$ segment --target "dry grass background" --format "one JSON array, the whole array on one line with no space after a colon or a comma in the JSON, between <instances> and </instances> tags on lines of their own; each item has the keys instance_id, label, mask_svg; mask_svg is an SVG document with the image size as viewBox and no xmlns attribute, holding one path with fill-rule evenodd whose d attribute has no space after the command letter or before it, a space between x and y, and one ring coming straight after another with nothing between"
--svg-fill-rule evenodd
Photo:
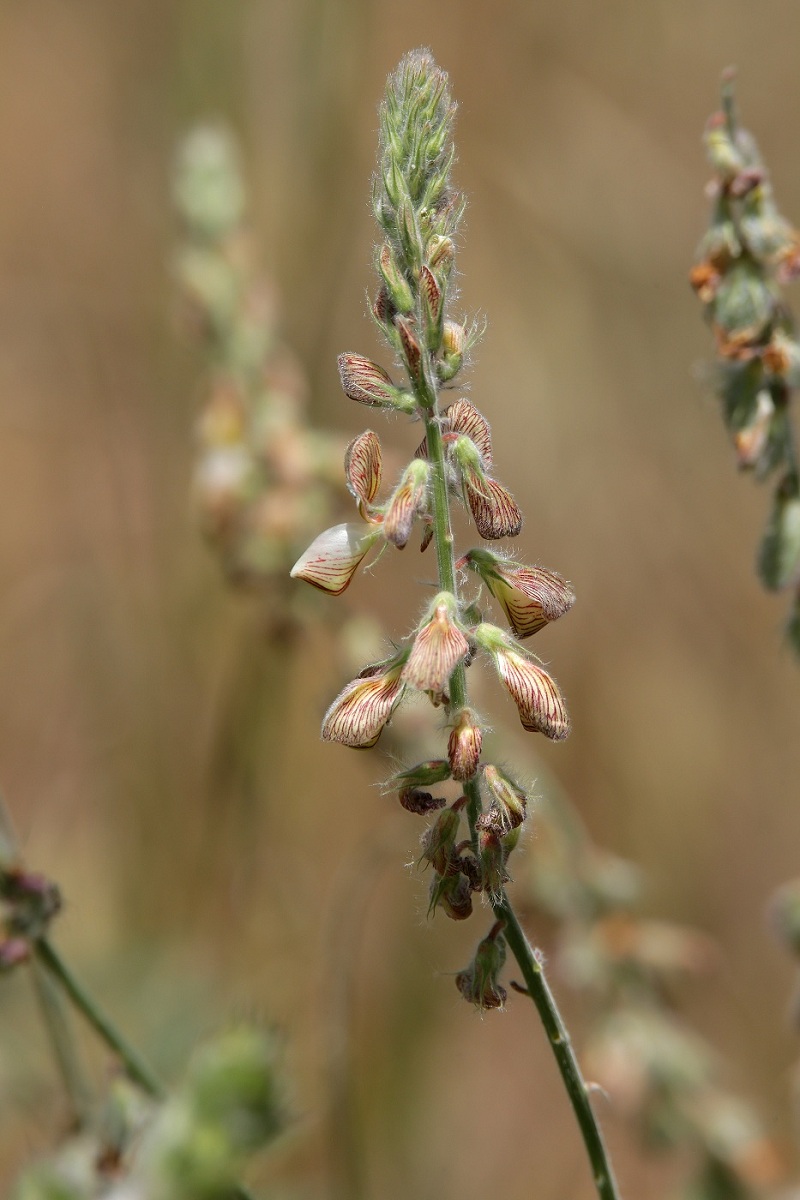
<instances>
[{"instance_id":1,"label":"dry grass background","mask_svg":"<svg viewBox=\"0 0 800 1200\"><path fill-rule=\"evenodd\" d=\"M283 298L285 334L309 370L314 420L357 433L365 418L338 390L333 358L340 349L378 350L364 304L373 232L367 200L383 78L407 48L426 43L449 73L459 102L457 180L471 197L460 259L463 307L489 316L488 333L470 377L472 396L492 421L500 470L525 509L524 553L572 578L580 603L540 644L570 699L575 731L566 746L531 746L574 796L596 839L647 868L651 912L697 924L720 941L727 966L685 996L690 1015L731 1058L730 1080L757 1097L769 1124L788 1140L790 1068L798 1049L787 1018L792 972L764 925L769 891L800 868L798 669L780 643L783 603L761 595L751 565L768 498L736 475L717 414L694 369L711 351L685 275L706 218L701 132L725 64L738 63L743 120L758 133L784 212L800 221L798 7L789 1L619 0L605 5L352 0L5 1L0 26L0 775L31 863L57 876L69 901L58 939L139 1041L171 1071L194 1036L241 1012L284 1028L298 1124L264 1174L288 1195L322 1195L326 1169L322 1122L333 916L376 835L394 842L370 894L358 958L359 1075L373 1195L589 1197L591 1192L546 1047L524 1003L481 1023L443 975L464 965L479 928L423 923L423 885L403 872L419 830L368 786L382 767L316 741L317 716L338 684L322 634L286 667L259 648L252 604L230 596L196 533L187 494L201 365L174 337L168 260L175 231L167 202L171 152L187 124L212 114L229 119L242 137L253 188L252 217ZM0 1178L50 1143L64 1115L23 977L0 988ZM404 632L418 603L404 558L353 585L358 606L380 606L389 631ZM669 1167L641 1163L610 1108L606 1118L628 1196L659 1197ZM229 697L246 697L226 732ZM400 425L388 436L410 451ZM580 1005L565 998L580 1030Z\"/></svg>"}]
</instances>

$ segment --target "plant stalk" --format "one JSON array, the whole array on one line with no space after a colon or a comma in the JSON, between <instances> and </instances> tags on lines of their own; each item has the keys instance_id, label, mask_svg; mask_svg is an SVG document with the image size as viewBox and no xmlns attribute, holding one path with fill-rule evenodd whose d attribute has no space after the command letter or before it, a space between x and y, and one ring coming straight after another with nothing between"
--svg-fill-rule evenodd
<instances>
[{"instance_id":1,"label":"plant stalk","mask_svg":"<svg viewBox=\"0 0 800 1200\"><path fill-rule=\"evenodd\" d=\"M590 1163L599 1200L619 1200L616 1182L599 1125L589 1101L589 1095L567 1030L546 980L542 968L521 927L506 893L493 904L495 915L504 922L506 942L516 960L545 1029L574 1112ZM425 420L429 456L432 466L433 525L440 587L459 601L443 439L439 422L435 388L432 395L418 395ZM449 713L467 706L466 668L461 663L450 677ZM473 847L477 848L476 820L480 812L481 802L477 781L473 779L465 784L465 792L468 798L467 811ZM433 376L426 372L426 381Z\"/></svg>"},{"instance_id":2,"label":"plant stalk","mask_svg":"<svg viewBox=\"0 0 800 1200\"><path fill-rule=\"evenodd\" d=\"M92 1109L92 1095L76 1045L75 1039L59 988L40 962L34 957L31 961L31 974L43 1021L49 1037L54 1057L73 1111L78 1128L86 1128L90 1122Z\"/></svg>"},{"instance_id":3,"label":"plant stalk","mask_svg":"<svg viewBox=\"0 0 800 1200\"><path fill-rule=\"evenodd\" d=\"M161 1083L136 1050L127 1042L85 989L46 937L41 937L35 943L35 956L53 979L57 981L75 1007L84 1017L97 1034L120 1060L130 1078L148 1095L156 1099L163 1099L165 1092Z\"/></svg>"}]
</instances>

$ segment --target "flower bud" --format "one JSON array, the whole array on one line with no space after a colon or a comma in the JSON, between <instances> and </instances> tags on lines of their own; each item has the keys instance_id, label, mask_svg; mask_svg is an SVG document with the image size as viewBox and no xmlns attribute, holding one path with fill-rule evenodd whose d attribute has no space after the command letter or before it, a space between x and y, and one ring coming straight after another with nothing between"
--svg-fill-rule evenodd
<instances>
[{"instance_id":1,"label":"flower bud","mask_svg":"<svg viewBox=\"0 0 800 1200\"><path fill-rule=\"evenodd\" d=\"M406 546L414 521L418 515L426 510L431 467L429 462L416 457L406 468L397 487L384 512L383 531L386 538L399 548Z\"/></svg>"},{"instance_id":2,"label":"flower bud","mask_svg":"<svg viewBox=\"0 0 800 1200\"><path fill-rule=\"evenodd\" d=\"M274 1137L285 1124L284 1106L277 1074L277 1055L272 1040L263 1033L252 1028L242 1027L226 1033L203 1047L193 1059L185 1086L188 1100L199 1123L223 1129L230 1150L237 1155L252 1152Z\"/></svg>"},{"instance_id":3,"label":"flower bud","mask_svg":"<svg viewBox=\"0 0 800 1200\"><path fill-rule=\"evenodd\" d=\"M367 430L355 438L346 449L344 466L348 489L358 502L363 516L380 488L382 469L382 452L379 438L373 431Z\"/></svg>"},{"instance_id":4,"label":"flower bud","mask_svg":"<svg viewBox=\"0 0 800 1200\"><path fill-rule=\"evenodd\" d=\"M467 565L477 572L491 593L501 604L514 634L521 639L530 636L549 623L564 615L573 605L575 597L570 587L560 575L538 568L529 568L482 549L473 549L468 552L464 560Z\"/></svg>"},{"instance_id":5,"label":"flower bud","mask_svg":"<svg viewBox=\"0 0 800 1200\"><path fill-rule=\"evenodd\" d=\"M484 623L476 628L473 635L478 644L490 654L501 680L516 703L522 725L527 730L541 732L553 740L563 740L570 732L570 723L563 697L551 676L498 627Z\"/></svg>"},{"instance_id":6,"label":"flower bud","mask_svg":"<svg viewBox=\"0 0 800 1200\"><path fill-rule=\"evenodd\" d=\"M708 158L714 170L725 180L731 180L743 170L746 164L741 152L730 134L727 121L724 113L718 111L708 120L704 138Z\"/></svg>"},{"instance_id":7,"label":"flower bud","mask_svg":"<svg viewBox=\"0 0 800 1200\"><path fill-rule=\"evenodd\" d=\"M474 713L468 709L463 709L457 715L448 740L448 757L452 778L460 782L466 782L474 776L479 764L482 745L482 731Z\"/></svg>"},{"instance_id":8,"label":"flower bud","mask_svg":"<svg viewBox=\"0 0 800 1200\"><path fill-rule=\"evenodd\" d=\"M403 680L419 690L427 692L435 705L441 703L446 699L446 691L452 672L466 656L469 650L469 643L456 623L456 600L449 592L438 593L432 605L429 619L417 632L402 675Z\"/></svg>"},{"instance_id":9,"label":"flower bud","mask_svg":"<svg viewBox=\"0 0 800 1200\"><path fill-rule=\"evenodd\" d=\"M353 748L364 749L374 745L402 697L405 687L401 676L404 656L387 662L370 666L346 686L327 711L322 724L322 740L334 741Z\"/></svg>"},{"instance_id":10,"label":"flower bud","mask_svg":"<svg viewBox=\"0 0 800 1200\"><path fill-rule=\"evenodd\" d=\"M792 474L787 474L777 488L769 521L758 554L757 569L764 586L770 590L779 590L800 579L800 491L797 478Z\"/></svg>"},{"instance_id":11,"label":"flower bud","mask_svg":"<svg viewBox=\"0 0 800 1200\"><path fill-rule=\"evenodd\" d=\"M428 266L433 270L444 270L449 272L455 256L454 243L450 237L435 234L429 239L426 249L426 258Z\"/></svg>"},{"instance_id":12,"label":"flower bud","mask_svg":"<svg viewBox=\"0 0 800 1200\"><path fill-rule=\"evenodd\" d=\"M381 528L374 526L364 527L353 523L343 523L327 530L320 534L297 561L290 572L291 577L303 579L331 595L338 596L348 587L358 567L376 541L382 537Z\"/></svg>"},{"instance_id":13,"label":"flower bud","mask_svg":"<svg viewBox=\"0 0 800 1200\"><path fill-rule=\"evenodd\" d=\"M492 464L493 458L490 425L482 413L466 399L460 398L451 404L444 413L451 432L466 435L475 445L479 453L481 466L487 471Z\"/></svg>"},{"instance_id":14,"label":"flower bud","mask_svg":"<svg viewBox=\"0 0 800 1200\"><path fill-rule=\"evenodd\" d=\"M410 320L399 315L394 318L395 328L399 334L402 350L409 373L414 380L419 379L422 365L422 351Z\"/></svg>"},{"instance_id":15,"label":"flower bud","mask_svg":"<svg viewBox=\"0 0 800 1200\"><path fill-rule=\"evenodd\" d=\"M381 249L379 259L379 270L384 281L387 295L396 313L408 313L412 311L414 306L414 298L411 286L397 263L394 254L390 245L384 244Z\"/></svg>"},{"instance_id":16,"label":"flower bud","mask_svg":"<svg viewBox=\"0 0 800 1200\"><path fill-rule=\"evenodd\" d=\"M423 301L425 317L426 337L426 342L429 349L434 351L438 348L442 337L441 322L443 306L443 297L442 290L432 271L424 263L420 271L420 289Z\"/></svg>"},{"instance_id":17,"label":"flower bud","mask_svg":"<svg viewBox=\"0 0 800 1200\"><path fill-rule=\"evenodd\" d=\"M455 982L462 996L482 1010L499 1008L504 1005L507 993L497 980L505 964L506 952L506 943L501 934L502 923L498 921L489 934L478 945L472 963L457 975Z\"/></svg>"},{"instance_id":18,"label":"flower bud","mask_svg":"<svg viewBox=\"0 0 800 1200\"><path fill-rule=\"evenodd\" d=\"M717 289L713 307L714 322L723 340L723 344L736 346L755 343L763 334L774 315L776 302L775 294L763 276L762 269L751 259L743 258L734 262L722 278Z\"/></svg>"},{"instance_id":19,"label":"flower bud","mask_svg":"<svg viewBox=\"0 0 800 1200\"><path fill-rule=\"evenodd\" d=\"M466 333L463 326L451 321L444 321L441 346L441 356L436 363L436 371L440 382L448 382L455 377L462 365L466 337Z\"/></svg>"},{"instance_id":20,"label":"flower bud","mask_svg":"<svg viewBox=\"0 0 800 1200\"><path fill-rule=\"evenodd\" d=\"M337 361L342 387L349 399L371 406L394 409L407 412L414 412L416 405L412 396L393 385L389 376L382 368L364 356L348 352L339 355Z\"/></svg>"},{"instance_id":21,"label":"flower bud","mask_svg":"<svg viewBox=\"0 0 800 1200\"><path fill-rule=\"evenodd\" d=\"M770 432L775 412L775 406L769 391L763 388L757 393L755 413L750 423L734 433L734 442L739 468L755 468L762 460L768 445Z\"/></svg>"}]
</instances>

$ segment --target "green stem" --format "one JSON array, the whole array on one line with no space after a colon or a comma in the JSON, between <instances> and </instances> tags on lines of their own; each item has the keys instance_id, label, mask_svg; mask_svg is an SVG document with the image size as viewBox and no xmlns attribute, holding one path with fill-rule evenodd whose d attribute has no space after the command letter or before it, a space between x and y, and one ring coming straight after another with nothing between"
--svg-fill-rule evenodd
<instances>
[{"instance_id":1,"label":"green stem","mask_svg":"<svg viewBox=\"0 0 800 1200\"><path fill-rule=\"evenodd\" d=\"M141 1087L144 1092L154 1098L161 1099L165 1095L163 1086L135 1049L130 1046L76 978L47 938L43 937L35 942L36 957L52 978L57 981L78 1011L82 1014L97 1034L120 1060L130 1078Z\"/></svg>"},{"instance_id":2,"label":"green stem","mask_svg":"<svg viewBox=\"0 0 800 1200\"><path fill-rule=\"evenodd\" d=\"M540 958L532 948L505 893L493 906L495 914L504 924L504 935L522 973L528 992L536 1007L549 1040L576 1118L590 1162L596 1189L601 1200L618 1200L617 1186L602 1134L589 1100L589 1090L584 1080L567 1030L544 974Z\"/></svg>"},{"instance_id":3,"label":"green stem","mask_svg":"<svg viewBox=\"0 0 800 1200\"><path fill-rule=\"evenodd\" d=\"M590 1163L599 1200L619 1200L616 1184L599 1125L589 1102L588 1090L580 1070L568 1033L543 973L541 965L527 940L509 900L505 894L492 905L496 914L504 923L506 941L517 962L545 1029L577 1121ZM436 549L440 589L451 592L459 602L445 459L445 449L438 417L436 388L427 382L433 378L432 365L426 354L425 385L416 389L421 411L424 415L429 457L432 467L433 526ZM461 664L451 675L449 713L465 707L468 699L465 668ZM476 777L464 785L468 799L467 812L473 845L477 847L476 822L481 806L480 791Z\"/></svg>"},{"instance_id":4,"label":"green stem","mask_svg":"<svg viewBox=\"0 0 800 1200\"><path fill-rule=\"evenodd\" d=\"M92 1108L91 1091L78 1054L73 1033L60 991L55 985L53 979L34 956L31 961L32 977L44 1024L47 1030L55 1059L74 1113L78 1128L84 1128L89 1124Z\"/></svg>"}]
</instances>

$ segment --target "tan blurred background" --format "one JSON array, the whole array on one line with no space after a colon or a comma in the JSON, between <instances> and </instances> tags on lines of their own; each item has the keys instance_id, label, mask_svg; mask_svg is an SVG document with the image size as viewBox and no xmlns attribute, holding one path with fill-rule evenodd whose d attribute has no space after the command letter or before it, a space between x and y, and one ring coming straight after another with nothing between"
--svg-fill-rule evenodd
<instances>
[{"instance_id":1,"label":"tan blurred background","mask_svg":"<svg viewBox=\"0 0 800 1200\"><path fill-rule=\"evenodd\" d=\"M356 434L365 416L340 395L333 361L340 349L379 352L364 309L373 234L368 199L382 81L405 50L426 43L449 73L459 107L457 181L471 198L459 259L462 306L488 316L488 332L470 376L472 398L492 420L499 471L526 511L523 552L573 579L580 603L539 645L569 697L575 733L565 746L532 745L524 769L535 776L537 758L568 788L599 843L644 865L649 877L648 912L696 924L720 941L727 965L684 997L689 1015L731 1059L729 1081L758 1100L770 1128L790 1139L789 1075L799 1049L787 1018L793 973L764 923L770 889L800 870L800 671L780 641L785 602L762 595L751 568L768 496L737 476L716 409L698 370L712 348L685 276L707 216L701 133L724 65L738 63L743 121L758 134L784 213L800 222L800 8L790 1L618 0L609 4L335 0L4 0L0 23L0 776L30 863L57 876L68 899L58 941L127 1029L170 1075L195 1037L238 1014L263 1018L284 1030L297 1124L264 1174L285 1197L326 1195L325 1052L335 969L329 949L348 889L362 883L369 897L357 970L358 1059L371 1196L580 1198L592 1193L545 1044L524 1001L483 1022L459 1000L448 974L464 965L485 921L424 923L425 885L406 871L420 829L371 786L386 764L317 743L318 716L342 682L320 635L283 676L259 645L253 603L229 593L197 532L188 495L202 362L176 335L168 264L176 232L168 201L171 158L178 137L198 118L223 116L241 136L252 189L252 219L283 300L285 335L310 374L314 421ZM23 976L0 987L0 1178L54 1143L64 1111ZM420 601L408 562L397 556L354 585L354 602L404 634ZM669 1168L639 1163L610 1108L604 1114L630 1196L659 1196ZM408 454L408 432L399 424L380 433ZM565 993L565 1007L581 1029L581 1005ZM514 714L497 690L498 724Z\"/></svg>"}]
</instances>

